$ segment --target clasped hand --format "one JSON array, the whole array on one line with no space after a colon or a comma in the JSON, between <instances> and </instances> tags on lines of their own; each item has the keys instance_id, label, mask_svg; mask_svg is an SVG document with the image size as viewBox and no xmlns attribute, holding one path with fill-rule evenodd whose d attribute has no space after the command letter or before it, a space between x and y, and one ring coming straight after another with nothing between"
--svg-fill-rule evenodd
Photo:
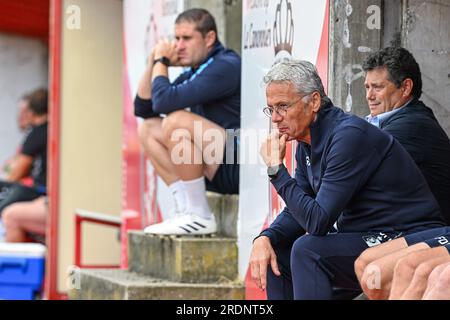
<instances>
[{"instance_id":1,"label":"clasped hand","mask_svg":"<svg viewBox=\"0 0 450 320\"><path fill-rule=\"evenodd\" d=\"M286 153L286 143L288 138L287 134L281 134L277 131L273 131L267 138L261 146L260 153L263 159L267 166L273 166L278 165L282 163Z\"/></svg>"},{"instance_id":2,"label":"clasped hand","mask_svg":"<svg viewBox=\"0 0 450 320\"><path fill-rule=\"evenodd\" d=\"M178 56L177 52L176 41L170 41L167 39L161 39L157 44L154 49L154 59L158 59L162 57L167 57L170 61L170 65L173 66L177 66L178 64Z\"/></svg>"}]
</instances>

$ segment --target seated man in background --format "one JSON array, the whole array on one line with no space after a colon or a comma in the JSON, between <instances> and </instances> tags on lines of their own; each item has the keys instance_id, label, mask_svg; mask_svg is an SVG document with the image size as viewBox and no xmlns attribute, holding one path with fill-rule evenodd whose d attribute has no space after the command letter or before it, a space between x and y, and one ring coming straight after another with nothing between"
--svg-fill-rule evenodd
<instances>
[{"instance_id":1,"label":"seated man in background","mask_svg":"<svg viewBox=\"0 0 450 320\"><path fill-rule=\"evenodd\" d=\"M19 100L18 107L17 122L19 130L25 134L27 134L28 133L31 126L31 120L32 114L30 109L29 108L30 95L26 94L28 95L21 96L23 97Z\"/></svg>"},{"instance_id":2,"label":"seated man in background","mask_svg":"<svg viewBox=\"0 0 450 320\"><path fill-rule=\"evenodd\" d=\"M366 74L365 82L366 92L366 97L370 110L367 120L393 136L407 150L418 166L426 180L441 209L441 213L446 223L450 226L450 140L435 117L432 110L419 100L422 93L422 83L420 67L410 52L403 48L397 47L389 47L373 53L367 57L362 66Z\"/></svg>"},{"instance_id":3,"label":"seated man in background","mask_svg":"<svg viewBox=\"0 0 450 320\"><path fill-rule=\"evenodd\" d=\"M31 112L29 108L29 99L30 99L28 95L24 95L19 101L18 105L17 124L19 129L23 134L25 138L29 132L31 125ZM1 177L3 180L9 172L11 163L13 163L20 151L21 145L12 157L5 162L1 175Z\"/></svg>"},{"instance_id":4,"label":"seated man in background","mask_svg":"<svg viewBox=\"0 0 450 320\"><path fill-rule=\"evenodd\" d=\"M34 200L23 202L16 202L6 207L3 211L2 220L5 231L5 242L25 242L31 238L40 242L45 238L47 215L48 210L46 196L42 196Z\"/></svg>"},{"instance_id":5,"label":"seated man in background","mask_svg":"<svg viewBox=\"0 0 450 320\"><path fill-rule=\"evenodd\" d=\"M236 53L223 47L218 38L214 17L205 9L190 9L180 14L175 21L175 43L160 41L153 50L148 60L148 66L139 84L135 105L135 115L146 120L139 127L140 138L146 155L151 162L157 173L168 186L175 199L175 213L173 217L161 223L147 227L144 232L155 234L208 234L216 232L215 218L209 207L206 196L206 190L227 194L237 194L239 189L239 166L236 159L237 147L235 137L229 136L227 131L240 128L240 81L241 59ZM168 77L169 66L183 66L189 68L171 83ZM213 141L214 151L209 155L207 151ZM235 152L227 155L226 148ZM164 119L161 114L168 114ZM190 107L190 111L183 110Z\"/></svg>"},{"instance_id":6,"label":"seated man in background","mask_svg":"<svg viewBox=\"0 0 450 320\"><path fill-rule=\"evenodd\" d=\"M3 181L0 181L0 217L4 208L11 204L16 202L33 200L46 193L46 177L47 155L47 112L48 108L47 101L47 90L43 89L39 89L29 95L28 107L30 111L30 122L31 128L22 145L20 151L11 163L8 173ZM20 183L21 179L28 176L32 176L33 182L31 186L25 186Z\"/></svg>"}]
</instances>

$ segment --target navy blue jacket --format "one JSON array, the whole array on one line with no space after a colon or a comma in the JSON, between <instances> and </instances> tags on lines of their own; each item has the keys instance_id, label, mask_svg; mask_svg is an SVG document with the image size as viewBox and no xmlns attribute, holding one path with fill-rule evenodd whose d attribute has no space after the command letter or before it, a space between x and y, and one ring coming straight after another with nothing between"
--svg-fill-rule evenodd
<instances>
[{"instance_id":1,"label":"navy blue jacket","mask_svg":"<svg viewBox=\"0 0 450 320\"><path fill-rule=\"evenodd\" d=\"M297 166L294 179L284 167L271 182L286 204L286 208L278 216L268 229L260 233L269 237L274 247L280 243L291 243L306 232L312 235L326 235L337 221L338 232L387 232L394 231L405 232L420 231L425 229L444 225L440 213L438 205L420 171L404 148L390 135L356 116L345 113L340 109L330 104L322 107L315 122L310 126L311 134L311 146L303 142L299 143L296 153Z\"/></svg>"},{"instance_id":2,"label":"navy blue jacket","mask_svg":"<svg viewBox=\"0 0 450 320\"><path fill-rule=\"evenodd\" d=\"M422 101L414 100L394 113L393 115L380 121L380 128L389 133L400 142L412 157L421 171L429 185L431 190L439 204L442 214L447 223L450 224L450 141L447 135L438 122L430 108L426 107Z\"/></svg>"},{"instance_id":3,"label":"navy blue jacket","mask_svg":"<svg viewBox=\"0 0 450 320\"><path fill-rule=\"evenodd\" d=\"M145 100L135 97L135 115L144 118L148 118L157 116L186 108L190 108L192 112L212 121L226 129L235 129L240 128L240 96L241 58L233 51L225 48L218 42L213 48L203 63L196 69L189 68L171 84L167 77L161 76L155 78L152 83L152 100Z\"/></svg>"}]
</instances>

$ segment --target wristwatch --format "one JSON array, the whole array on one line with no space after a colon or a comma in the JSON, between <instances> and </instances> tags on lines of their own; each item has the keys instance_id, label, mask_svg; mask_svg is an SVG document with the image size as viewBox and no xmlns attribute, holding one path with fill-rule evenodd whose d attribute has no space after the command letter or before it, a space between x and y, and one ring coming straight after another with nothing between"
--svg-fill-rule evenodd
<instances>
[{"instance_id":1,"label":"wristwatch","mask_svg":"<svg viewBox=\"0 0 450 320\"><path fill-rule=\"evenodd\" d=\"M159 58L155 60L154 59L153 65L156 65L157 63L161 63L168 67L170 66L170 62L169 58L168 58L164 56L163 56Z\"/></svg>"},{"instance_id":2,"label":"wristwatch","mask_svg":"<svg viewBox=\"0 0 450 320\"><path fill-rule=\"evenodd\" d=\"M281 168L285 166L284 165L283 163L281 164L267 167L267 173L270 179L272 179L276 178Z\"/></svg>"}]
</instances>

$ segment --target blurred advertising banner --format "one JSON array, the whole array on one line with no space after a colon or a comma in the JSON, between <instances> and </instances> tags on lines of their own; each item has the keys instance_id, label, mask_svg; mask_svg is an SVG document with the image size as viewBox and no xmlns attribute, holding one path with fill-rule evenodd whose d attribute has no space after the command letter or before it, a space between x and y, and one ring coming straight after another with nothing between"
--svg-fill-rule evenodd
<instances>
[{"instance_id":1,"label":"blurred advertising banner","mask_svg":"<svg viewBox=\"0 0 450 320\"><path fill-rule=\"evenodd\" d=\"M260 291L251 281L248 265L253 239L272 222L285 205L268 181L265 165L259 155L259 149L271 128L270 119L261 111L266 104L265 89L262 78L276 61L288 57L310 61L316 65L325 87L327 89L328 55L328 33L329 5L328 0L243 0L242 48L242 100L241 109L242 113L240 147L240 185L238 235L239 257L239 272L241 279L246 279L246 299L265 299L265 292ZM292 175L295 167L295 141L288 146L285 163Z\"/></svg>"},{"instance_id":2,"label":"blurred advertising banner","mask_svg":"<svg viewBox=\"0 0 450 320\"><path fill-rule=\"evenodd\" d=\"M178 14L183 11L183 0L124 0L124 79L123 83L124 97L123 136L123 180L122 205L124 220L135 217L134 222L130 224L130 228L142 228L146 225L161 221L162 217L167 216L173 201L166 186L156 174L152 166L143 153L138 137L138 127L142 120L135 117L133 103L137 90L139 81L146 67L147 58L151 50L160 39L165 38L173 39L174 22ZM170 76L173 80L181 70L170 69ZM126 243L123 243L122 254L124 267L126 259Z\"/></svg>"}]
</instances>

